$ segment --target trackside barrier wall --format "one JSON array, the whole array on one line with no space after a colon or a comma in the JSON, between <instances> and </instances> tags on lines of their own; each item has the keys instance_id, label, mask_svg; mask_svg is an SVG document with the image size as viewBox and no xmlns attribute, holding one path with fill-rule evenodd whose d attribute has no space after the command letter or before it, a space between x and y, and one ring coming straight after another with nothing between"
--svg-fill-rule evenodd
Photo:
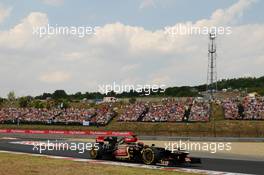
<instances>
[{"instance_id":1,"label":"trackside barrier wall","mask_svg":"<svg viewBox=\"0 0 264 175\"><path fill-rule=\"evenodd\" d=\"M7 129L0 129L0 133L5 133L22 134L56 134L73 135L87 135L98 136L96 135L105 136L130 136L135 134L132 132L125 132L107 131L76 131L58 130L25 130Z\"/></svg>"}]
</instances>

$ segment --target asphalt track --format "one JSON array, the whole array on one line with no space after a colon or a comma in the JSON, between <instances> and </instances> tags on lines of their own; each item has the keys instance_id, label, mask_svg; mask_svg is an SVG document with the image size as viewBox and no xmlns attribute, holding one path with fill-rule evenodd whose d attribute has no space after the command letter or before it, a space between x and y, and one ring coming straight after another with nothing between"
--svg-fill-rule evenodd
<instances>
[{"instance_id":1,"label":"asphalt track","mask_svg":"<svg viewBox=\"0 0 264 175\"><path fill-rule=\"evenodd\" d=\"M206 158L202 158L202 164L200 165L196 165L188 168L198 169L203 170L208 170L219 171L237 173L254 174L263 175L264 173L264 162L258 161L233 160L227 159L218 159ZM47 141L47 139L25 138L19 138L15 140L5 139L0 139L0 150L6 151L10 151L27 153L40 154L39 151L33 150L33 145L14 144L13 142L30 141ZM57 156L69 157L78 158L89 159L89 155L88 152L80 153L77 152L79 151L73 151L67 150L69 151L45 151L41 153L41 154Z\"/></svg>"}]
</instances>

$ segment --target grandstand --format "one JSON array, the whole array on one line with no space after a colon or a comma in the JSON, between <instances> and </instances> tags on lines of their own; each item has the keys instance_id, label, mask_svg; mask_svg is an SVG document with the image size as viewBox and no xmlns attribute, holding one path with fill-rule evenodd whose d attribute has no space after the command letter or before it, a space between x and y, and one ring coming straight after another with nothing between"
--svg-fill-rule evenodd
<instances>
[{"instance_id":1,"label":"grandstand","mask_svg":"<svg viewBox=\"0 0 264 175\"><path fill-rule=\"evenodd\" d=\"M264 120L264 98L262 97L248 97L250 96L239 99L227 99L222 102L223 108L225 112L225 119L244 120Z\"/></svg>"},{"instance_id":2,"label":"grandstand","mask_svg":"<svg viewBox=\"0 0 264 175\"><path fill-rule=\"evenodd\" d=\"M59 109L55 108L51 109L41 108L2 108L0 111L0 123L11 124L45 124L68 125L82 125L84 121L89 121L92 123L90 124L104 125L108 124L115 115L114 111L107 105L97 109L92 108L86 109L73 108Z\"/></svg>"},{"instance_id":3,"label":"grandstand","mask_svg":"<svg viewBox=\"0 0 264 175\"><path fill-rule=\"evenodd\" d=\"M84 121L89 121L91 125L95 125L104 126L110 123L112 119L117 116L117 122L164 122L209 122L211 117L210 114L210 106L208 101L195 98L171 99L166 98L159 101L149 102L137 102L133 104L127 103L119 105L118 111L114 110L112 103L101 105L96 108L70 108L62 109L54 108L50 109L42 108L18 108L12 107L0 109L0 123L11 124L45 124L68 125L82 125ZM245 97L243 98L228 98L220 101L221 107L223 111L223 120L264 120L264 97ZM213 103L216 103L218 100Z\"/></svg>"}]
</instances>

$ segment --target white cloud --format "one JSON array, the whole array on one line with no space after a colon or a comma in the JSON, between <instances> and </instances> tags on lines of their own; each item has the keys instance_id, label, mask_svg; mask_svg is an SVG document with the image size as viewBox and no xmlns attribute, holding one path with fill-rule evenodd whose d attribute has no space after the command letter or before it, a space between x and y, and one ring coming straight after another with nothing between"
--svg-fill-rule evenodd
<instances>
[{"instance_id":1,"label":"white cloud","mask_svg":"<svg viewBox=\"0 0 264 175\"><path fill-rule=\"evenodd\" d=\"M62 5L64 2L64 0L40 0L41 2L48 5L57 6Z\"/></svg>"},{"instance_id":2,"label":"white cloud","mask_svg":"<svg viewBox=\"0 0 264 175\"><path fill-rule=\"evenodd\" d=\"M169 40L163 29L155 31L150 31L141 27L125 25L121 23L106 24L99 29L96 36L88 36L84 38L77 38L66 36L55 36L40 38L32 35L32 27L44 25L48 23L48 18L46 14L37 12L33 12L11 29L6 31L0 31L0 84L3 85L0 96L4 96L9 91L14 89L18 95L36 95L46 91L50 92L59 88L63 88L69 92L86 91L90 90L95 91L100 84L123 83L135 84L158 83L166 84L168 86L185 85L205 83L206 79L207 61L207 48L208 36L176 36L174 40ZM262 44L264 39L264 24L238 25L231 26L233 30L232 35L217 37L218 49L218 62L219 78L231 77L235 77L247 74L256 76L263 75L264 45ZM203 19L193 23L193 25L202 26L207 26L211 24L220 25L232 23L252 4L241 0L234 5L227 9L214 12L212 16L208 19Z\"/></svg>"},{"instance_id":3,"label":"white cloud","mask_svg":"<svg viewBox=\"0 0 264 175\"><path fill-rule=\"evenodd\" d=\"M0 47L4 48L8 47L12 48L16 48L35 47L41 43L38 39L36 42L35 37L32 36L33 30L34 27L46 25L48 23L48 19L46 14L37 12L31 12L26 18L21 21L21 23L12 28L8 31L1 31L0 34Z\"/></svg>"},{"instance_id":4,"label":"white cloud","mask_svg":"<svg viewBox=\"0 0 264 175\"><path fill-rule=\"evenodd\" d=\"M10 7L7 8L0 4L0 25L5 19L6 18L10 15L12 8Z\"/></svg>"},{"instance_id":5,"label":"white cloud","mask_svg":"<svg viewBox=\"0 0 264 175\"><path fill-rule=\"evenodd\" d=\"M255 0L239 0L238 2L226 9L218 9L212 14L210 19L205 19L197 21L196 24L198 26L212 26L221 24L222 25L229 24L236 21L237 20L242 16L244 11L248 8L254 3L257 1Z\"/></svg>"},{"instance_id":6,"label":"white cloud","mask_svg":"<svg viewBox=\"0 0 264 175\"><path fill-rule=\"evenodd\" d=\"M69 73L62 71L55 71L53 72L49 72L45 73L40 76L40 81L46 82L49 83L59 83L67 81L71 79L71 75Z\"/></svg>"}]
</instances>

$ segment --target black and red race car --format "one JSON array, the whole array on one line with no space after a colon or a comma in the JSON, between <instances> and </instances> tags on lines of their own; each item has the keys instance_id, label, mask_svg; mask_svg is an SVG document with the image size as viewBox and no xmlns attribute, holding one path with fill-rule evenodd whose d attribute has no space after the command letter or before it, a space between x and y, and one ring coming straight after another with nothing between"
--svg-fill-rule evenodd
<instances>
[{"instance_id":1,"label":"black and red race car","mask_svg":"<svg viewBox=\"0 0 264 175\"><path fill-rule=\"evenodd\" d=\"M94 159L98 159L119 160L128 161L142 163L149 165L163 165L167 166L184 165L189 165L199 163L202 161L198 158L193 158L189 157L189 153L185 151L179 149L179 150L175 152L171 152L171 151L161 147L157 147L154 145L150 146L138 141L137 136L127 137L121 137L120 139L117 137L111 137L109 136L107 137L100 136L96 138L97 146L93 147L90 152L90 158Z\"/></svg>"}]
</instances>

